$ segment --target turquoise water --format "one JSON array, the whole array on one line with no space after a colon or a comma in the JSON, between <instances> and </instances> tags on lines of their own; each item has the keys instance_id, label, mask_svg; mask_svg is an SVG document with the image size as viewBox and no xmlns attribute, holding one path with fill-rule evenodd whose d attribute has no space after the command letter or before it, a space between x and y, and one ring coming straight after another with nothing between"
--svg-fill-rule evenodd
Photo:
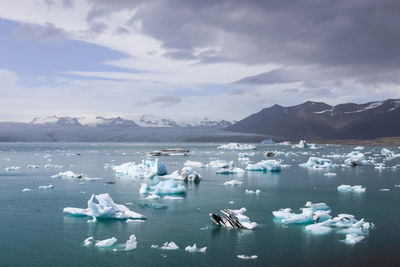
<instances>
[{"instance_id":1,"label":"turquoise water","mask_svg":"<svg viewBox=\"0 0 400 267\"><path fill-rule=\"evenodd\" d=\"M243 175L217 175L212 168L197 169L204 179L198 184L184 184L188 191L184 200L147 200L138 193L141 181L126 177L117 177L111 170L103 168L105 163L120 164L131 161L141 162L147 152L161 148L180 147L192 150L191 156L168 156L160 158L170 172L180 170L187 159L207 163L214 159L233 160L237 167L245 168L246 164L238 162L238 152L216 149L221 144L195 143L106 143L1 143L0 148L0 266L216 266L237 266L241 265L258 266L312 266L327 265L398 266L400 259L398 251L400 243L400 188L394 186L400 184L400 169L394 170L388 168L380 171L371 166L362 166L354 168L337 167L329 171L337 173L335 177L324 176L324 171L306 169L297 165L307 161L310 155L318 156L347 153L353 151L353 147L339 146L325 146L319 150L293 149L289 146L272 145L257 145L256 155L250 158L256 162L265 158L262 154L263 150L292 151L297 155L291 156L279 155L275 157L290 165L278 173L249 172ZM275 221L271 211L289 207L295 211L304 205L306 201L325 202L332 208L332 214L345 213L352 214L376 225L361 243L350 245L341 242L346 235L336 233L320 236L312 235L304 230L304 225L283 225ZM85 208L92 193L96 194L108 192L117 204L125 204L132 210L148 217L145 222L130 222L111 220L99 220L95 223L88 223L86 217L72 217L62 214L63 207L76 207ZM246 215L259 224L254 230L230 230L214 226L207 215L223 208L237 209L247 207ZM82 241L90 236L100 240L115 236L119 242L125 242L132 233L136 235L138 244L136 250L115 252L108 250L82 246ZM67 170L86 174L91 177L102 177L102 180L82 183L78 180L56 179L49 176ZM343 184L367 186L367 192L362 194L345 194L337 192L337 186ZM151 244L160 245L173 240L181 249L174 251L166 251L150 248ZM361 151L381 162L380 148L371 147ZM206 253L191 253L184 251L185 247L197 243L198 247L207 247ZM242 186L223 186L224 181L235 179L245 182ZM258 256L257 260L241 260L236 257L241 254ZM262 190L258 196L245 195L245 189ZM63 169L43 168L46 163L64 165ZM167 209L155 209L150 206L155 202L167 205ZM10 166L21 166L20 171L8 172L3 169ZM55 189L39 190L38 186L53 183ZM389 167L400 163L398 158L385 163ZM27 164L40 165L39 169L26 169ZM333 158L334 163L343 163L344 158ZM24 188L31 188L31 192L20 192ZM399 148L389 148L399 154ZM50 163L46 155L52 155ZM112 180L116 184L105 184ZM384 187L391 191L380 191Z\"/></svg>"}]
</instances>

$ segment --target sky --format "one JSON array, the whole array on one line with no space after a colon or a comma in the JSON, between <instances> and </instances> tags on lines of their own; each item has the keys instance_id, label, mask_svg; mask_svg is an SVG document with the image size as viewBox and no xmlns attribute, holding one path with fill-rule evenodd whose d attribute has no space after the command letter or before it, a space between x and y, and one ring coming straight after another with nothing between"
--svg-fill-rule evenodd
<instances>
[{"instance_id":1,"label":"sky","mask_svg":"<svg viewBox=\"0 0 400 267\"><path fill-rule=\"evenodd\" d=\"M77 117L116 116L136 120L145 113L178 120L189 120L196 118L239 120L266 107L276 104L291 106L310 100L335 104L351 102L361 103L400 97L400 2L396 0L312 0L292 1L270 0L254 1L234 0L112 0L0 0L0 121L29 121L33 118L52 115Z\"/></svg>"}]
</instances>

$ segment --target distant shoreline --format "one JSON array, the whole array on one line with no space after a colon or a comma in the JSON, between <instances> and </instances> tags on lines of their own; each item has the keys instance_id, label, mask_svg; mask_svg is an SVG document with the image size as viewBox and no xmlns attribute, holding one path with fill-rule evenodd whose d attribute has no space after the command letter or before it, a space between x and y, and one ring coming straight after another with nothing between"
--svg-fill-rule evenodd
<instances>
[{"instance_id":1,"label":"distant shoreline","mask_svg":"<svg viewBox=\"0 0 400 267\"><path fill-rule=\"evenodd\" d=\"M321 139L315 140L310 140L309 143L324 144L348 145L370 146L400 146L400 137L380 137L382 138L370 139L366 140L352 139L339 139L319 140Z\"/></svg>"}]
</instances>

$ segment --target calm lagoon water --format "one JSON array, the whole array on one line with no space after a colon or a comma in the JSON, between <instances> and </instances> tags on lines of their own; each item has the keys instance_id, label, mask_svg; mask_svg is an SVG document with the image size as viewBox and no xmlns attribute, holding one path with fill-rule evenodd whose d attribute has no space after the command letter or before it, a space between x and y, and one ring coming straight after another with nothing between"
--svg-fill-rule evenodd
<instances>
[{"instance_id":1,"label":"calm lagoon water","mask_svg":"<svg viewBox=\"0 0 400 267\"><path fill-rule=\"evenodd\" d=\"M311 155L320 156L324 155L343 154L353 151L353 147L339 146L324 146L319 150L293 149L289 146L256 144L255 156L249 158L256 162L265 158L262 152L266 150L293 151L296 155L289 156L277 155L283 164L291 164L279 173L267 173L251 172L241 175L217 175L212 168L197 169L204 179L198 184L182 183L189 189L184 200L147 200L139 194L141 180L116 176L111 170L103 168L105 163L121 164L130 161L141 162L147 152L163 148L180 147L189 149L193 152L188 156L168 156L160 158L170 172L183 168L183 164L187 159L207 163L214 159L233 160L238 167L245 168L246 164L238 162L238 151L219 150L216 143L8 143L0 143L0 266L240 266L342 266L400 266L400 188L394 186L400 184L400 170L385 169L380 171L371 166L351 168L337 167L330 171L338 174L334 177L323 176L324 171L306 169L297 165L306 162ZM271 211L289 207L296 211L307 201L326 202L332 209L332 214L347 213L377 225L362 242L351 246L342 242L344 234L333 233L321 236L312 235L304 230L304 225L283 225L275 221ZM95 223L87 223L88 218L66 216L62 211L65 206L86 208L91 194L110 193L116 203L125 204L132 210L145 215L148 219L143 222L129 222L113 220L99 220ZM254 230L230 230L214 226L208 214L224 208L236 209L246 207L248 217L259 224ZM82 241L90 236L100 240L115 236L119 242L125 242L131 234L136 234L138 245L135 250L117 252L82 246ZM96 181L83 183L79 180L55 179L50 176L68 170L104 179ZM337 186L343 184L367 186L367 192L362 194L345 194L337 192ZM181 249L174 251L166 251L149 248L153 244L160 245L173 240ZM383 161L379 147L370 147L361 151L370 156L375 155L377 163ZM187 253L183 248L194 243L201 247L207 246L207 253ZM224 186L224 181L235 179L245 182L242 186ZM258 256L257 260L241 260L236 257L241 254ZM262 190L258 196L245 195L245 189ZM64 165L63 169L43 168L46 163ZM169 207L165 209L150 208L155 201L164 204ZM4 168L9 166L21 166L20 170L8 173ZM41 191L38 186L53 183L55 188ZM399 158L387 162L385 166L392 166L400 163ZM28 164L40 165L39 169L27 169ZM333 158L334 163L343 163L344 158ZM20 192L24 188L32 188L31 192ZM399 154L399 148L389 148ZM116 184L105 184L112 180ZM384 187L391 191L380 191Z\"/></svg>"}]
</instances>

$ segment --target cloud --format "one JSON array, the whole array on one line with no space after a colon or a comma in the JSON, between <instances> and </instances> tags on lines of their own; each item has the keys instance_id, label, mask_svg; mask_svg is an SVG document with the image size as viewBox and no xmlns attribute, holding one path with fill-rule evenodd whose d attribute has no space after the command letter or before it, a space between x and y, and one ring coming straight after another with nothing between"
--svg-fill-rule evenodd
<instances>
[{"instance_id":1,"label":"cloud","mask_svg":"<svg viewBox=\"0 0 400 267\"><path fill-rule=\"evenodd\" d=\"M151 103L160 103L161 105L166 107L175 105L181 103L181 97L177 96L167 95L163 96L160 96L156 97L151 100Z\"/></svg>"},{"instance_id":2,"label":"cloud","mask_svg":"<svg viewBox=\"0 0 400 267\"><path fill-rule=\"evenodd\" d=\"M51 41L60 41L68 37L68 33L61 28L55 26L53 23L47 22L44 26L40 26L36 24L24 23L21 24L14 30L13 35L17 38L23 40L33 40L46 42Z\"/></svg>"}]
</instances>

